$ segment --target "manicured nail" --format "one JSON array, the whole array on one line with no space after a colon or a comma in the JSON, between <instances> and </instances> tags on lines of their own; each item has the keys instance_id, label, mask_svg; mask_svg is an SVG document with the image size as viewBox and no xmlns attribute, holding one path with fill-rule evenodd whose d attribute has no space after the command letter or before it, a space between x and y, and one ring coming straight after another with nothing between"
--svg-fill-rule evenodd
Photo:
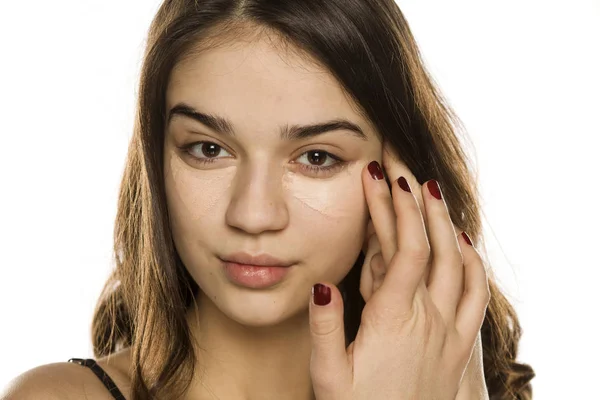
<instances>
[{"instance_id":1,"label":"manicured nail","mask_svg":"<svg viewBox=\"0 0 600 400\"><path fill-rule=\"evenodd\" d=\"M427 181L427 186L430 193L437 199L441 201L442 197L440 189L438 182L434 179Z\"/></svg>"},{"instance_id":2,"label":"manicured nail","mask_svg":"<svg viewBox=\"0 0 600 400\"><path fill-rule=\"evenodd\" d=\"M402 176L400 176L397 181L398 185L405 191L410 193L411 191L410 187L406 179Z\"/></svg>"},{"instance_id":3,"label":"manicured nail","mask_svg":"<svg viewBox=\"0 0 600 400\"><path fill-rule=\"evenodd\" d=\"M369 163L368 168L369 171L373 179L377 180L381 180L384 179L384 176L380 166L378 162L377 161L373 161Z\"/></svg>"},{"instance_id":4,"label":"manicured nail","mask_svg":"<svg viewBox=\"0 0 600 400\"><path fill-rule=\"evenodd\" d=\"M331 297L331 291L329 287L322 284L318 283L313 286L312 290L313 302L316 305L324 306L330 303Z\"/></svg>"},{"instance_id":5,"label":"manicured nail","mask_svg":"<svg viewBox=\"0 0 600 400\"><path fill-rule=\"evenodd\" d=\"M472 242L467 233L463 231L462 234L462 236L467 243L468 244L471 246L473 246Z\"/></svg>"}]
</instances>

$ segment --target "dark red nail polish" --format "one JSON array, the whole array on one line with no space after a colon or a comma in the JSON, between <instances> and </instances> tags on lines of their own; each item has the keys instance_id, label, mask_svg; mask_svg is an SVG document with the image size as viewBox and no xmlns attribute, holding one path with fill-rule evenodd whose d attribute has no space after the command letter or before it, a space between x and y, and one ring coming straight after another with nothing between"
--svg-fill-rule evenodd
<instances>
[{"instance_id":1,"label":"dark red nail polish","mask_svg":"<svg viewBox=\"0 0 600 400\"><path fill-rule=\"evenodd\" d=\"M428 191L429 189L430 193L437 199L441 201L442 197L440 189L438 182L434 179L427 181Z\"/></svg>"},{"instance_id":2,"label":"dark red nail polish","mask_svg":"<svg viewBox=\"0 0 600 400\"><path fill-rule=\"evenodd\" d=\"M373 161L369 163L368 168L369 171L373 179L377 180L381 180L384 179L384 176L380 166L378 162L377 161Z\"/></svg>"},{"instance_id":3,"label":"dark red nail polish","mask_svg":"<svg viewBox=\"0 0 600 400\"><path fill-rule=\"evenodd\" d=\"M406 179L402 176L400 176L397 181L398 185L405 191L410 193L411 191L410 187Z\"/></svg>"},{"instance_id":4,"label":"dark red nail polish","mask_svg":"<svg viewBox=\"0 0 600 400\"><path fill-rule=\"evenodd\" d=\"M313 286L312 291L313 301L315 305L323 306L329 304L331 300L331 291L329 287L322 284L318 283Z\"/></svg>"},{"instance_id":5,"label":"dark red nail polish","mask_svg":"<svg viewBox=\"0 0 600 400\"><path fill-rule=\"evenodd\" d=\"M473 246L472 242L467 233L463 231L462 234L462 235L464 239L467 243L468 244L471 246Z\"/></svg>"}]
</instances>

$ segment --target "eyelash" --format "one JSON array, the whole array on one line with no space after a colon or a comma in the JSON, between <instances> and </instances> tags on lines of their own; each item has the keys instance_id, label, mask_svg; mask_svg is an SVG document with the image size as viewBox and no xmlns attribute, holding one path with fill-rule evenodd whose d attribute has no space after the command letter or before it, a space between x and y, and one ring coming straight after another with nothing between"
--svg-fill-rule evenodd
<instances>
[{"instance_id":1,"label":"eyelash","mask_svg":"<svg viewBox=\"0 0 600 400\"><path fill-rule=\"evenodd\" d=\"M317 152L322 153L338 162L334 164L326 167L313 166L304 164L299 164L301 168L309 172L317 175L322 174L329 174L341 169L346 166L347 162L332 154L318 149L313 149L301 154L301 156L311 152ZM191 154L190 151L195 145L208 144L216 146L220 149L223 149L223 147L215 143L207 141L201 141L188 144L181 147L180 148L186 155L190 157L196 162L203 164L209 164L215 162L219 157L205 158L199 158Z\"/></svg>"}]
</instances>

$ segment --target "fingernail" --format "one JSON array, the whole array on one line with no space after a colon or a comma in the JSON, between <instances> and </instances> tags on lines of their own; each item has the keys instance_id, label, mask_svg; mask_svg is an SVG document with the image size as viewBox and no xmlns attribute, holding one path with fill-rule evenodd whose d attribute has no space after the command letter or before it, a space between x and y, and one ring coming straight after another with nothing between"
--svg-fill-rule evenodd
<instances>
[{"instance_id":1,"label":"fingernail","mask_svg":"<svg viewBox=\"0 0 600 400\"><path fill-rule=\"evenodd\" d=\"M405 191L410 193L411 191L410 187L406 179L402 176L400 176L397 181L399 186Z\"/></svg>"},{"instance_id":2,"label":"fingernail","mask_svg":"<svg viewBox=\"0 0 600 400\"><path fill-rule=\"evenodd\" d=\"M467 233L463 231L461 235L462 235L464 239L467 243L468 244L471 246L473 246L472 242Z\"/></svg>"},{"instance_id":3,"label":"fingernail","mask_svg":"<svg viewBox=\"0 0 600 400\"><path fill-rule=\"evenodd\" d=\"M440 189L438 182L434 179L432 179L427 182L428 189L432 195L433 196L437 199L441 201L442 197Z\"/></svg>"},{"instance_id":4,"label":"fingernail","mask_svg":"<svg viewBox=\"0 0 600 400\"><path fill-rule=\"evenodd\" d=\"M373 161L369 163L368 168L369 171L373 179L377 180L381 180L384 179L384 176L380 166L378 162L377 161Z\"/></svg>"},{"instance_id":5,"label":"fingernail","mask_svg":"<svg viewBox=\"0 0 600 400\"><path fill-rule=\"evenodd\" d=\"M330 288L322 284L318 283L313 286L312 291L313 303L316 305L324 306L330 303L331 297L331 292Z\"/></svg>"}]
</instances>

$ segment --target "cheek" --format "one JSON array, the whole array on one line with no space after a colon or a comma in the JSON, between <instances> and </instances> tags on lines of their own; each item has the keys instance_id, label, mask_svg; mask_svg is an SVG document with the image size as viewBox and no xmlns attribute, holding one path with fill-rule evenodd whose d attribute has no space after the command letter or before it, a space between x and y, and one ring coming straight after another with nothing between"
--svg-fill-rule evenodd
<instances>
[{"instance_id":1,"label":"cheek","mask_svg":"<svg viewBox=\"0 0 600 400\"><path fill-rule=\"evenodd\" d=\"M171 156L165 166L165 177L166 189L169 206L169 212L173 219L190 223L194 223L208 215L220 203L230 187L236 167L220 168L200 173L175 156Z\"/></svg>"},{"instance_id":2,"label":"cheek","mask_svg":"<svg viewBox=\"0 0 600 400\"><path fill-rule=\"evenodd\" d=\"M288 197L288 207L291 207L290 214L293 218L292 224L296 224L295 230L303 240L301 247L311 254L307 256L319 267L319 271L314 271L323 279L338 283L348 272L356 260L362 247L369 215L360 175L362 166L358 165L354 170L349 169L328 181L306 177L299 174L288 173L284 177L283 186Z\"/></svg>"},{"instance_id":3,"label":"cheek","mask_svg":"<svg viewBox=\"0 0 600 400\"><path fill-rule=\"evenodd\" d=\"M360 173L362 167L358 164L349 167L330 180L326 180L311 178L290 172L285 173L283 177L283 188L303 209L303 214L317 216L320 223L342 225L361 220L368 211L364 195Z\"/></svg>"}]
</instances>

